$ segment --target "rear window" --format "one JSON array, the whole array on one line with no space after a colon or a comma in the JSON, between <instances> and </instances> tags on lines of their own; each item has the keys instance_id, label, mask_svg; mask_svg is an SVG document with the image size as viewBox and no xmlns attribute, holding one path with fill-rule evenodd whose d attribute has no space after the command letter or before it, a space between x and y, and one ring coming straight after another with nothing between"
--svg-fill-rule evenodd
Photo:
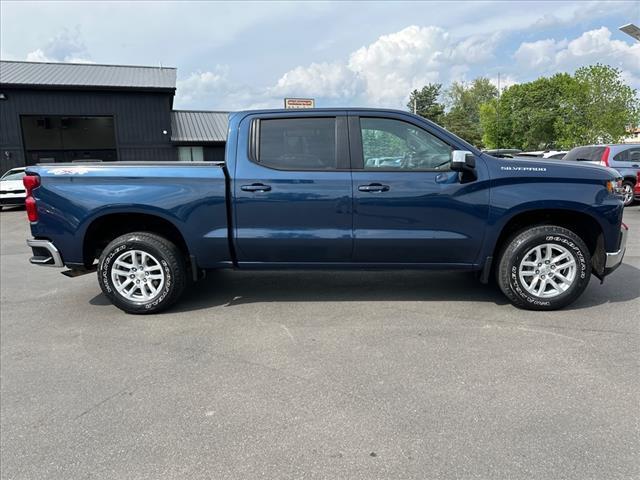
<instances>
[{"instance_id":1,"label":"rear window","mask_svg":"<svg viewBox=\"0 0 640 480\"><path fill-rule=\"evenodd\" d=\"M578 147L573 149L566 154L563 158L563 160L576 161L588 161L599 162L601 159L606 147L602 146L603 147L597 146L599 147Z\"/></svg>"},{"instance_id":2,"label":"rear window","mask_svg":"<svg viewBox=\"0 0 640 480\"><path fill-rule=\"evenodd\" d=\"M336 169L336 118L297 118L295 119L263 119L259 121L258 151L256 152L257 162L268 167L285 170L327 170Z\"/></svg>"}]
</instances>

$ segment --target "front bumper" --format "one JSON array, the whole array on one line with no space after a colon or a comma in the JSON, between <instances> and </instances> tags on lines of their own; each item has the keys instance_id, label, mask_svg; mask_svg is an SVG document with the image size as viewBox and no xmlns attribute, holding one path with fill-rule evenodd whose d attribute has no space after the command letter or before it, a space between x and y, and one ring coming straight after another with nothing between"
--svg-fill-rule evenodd
<instances>
[{"instance_id":1,"label":"front bumper","mask_svg":"<svg viewBox=\"0 0 640 480\"><path fill-rule=\"evenodd\" d=\"M604 275L607 275L615 270L621 263L623 259L626 249L626 244L628 233L628 227L622 223L621 227L620 240L619 246L617 251L613 252L606 252L606 258Z\"/></svg>"},{"instance_id":2,"label":"front bumper","mask_svg":"<svg viewBox=\"0 0 640 480\"><path fill-rule=\"evenodd\" d=\"M3 195L1 196L0 197L0 206L20 206L18 205L24 206L25 204L25 196L15 196Z\"/></svg>"},{"instance_id":3,"label":"front bumper","mask_svg":"<svg viewBox=\"0 0 640 480\"><path fill-rule=\"evenodd\" d=\"M62 268L64 265L62 258L57 248L53 244L53 243L47 240L35 239L28 239L27 244L32 250L33 256L29 259L30 263L35 265Z\"/></svg>"}]
</instances>

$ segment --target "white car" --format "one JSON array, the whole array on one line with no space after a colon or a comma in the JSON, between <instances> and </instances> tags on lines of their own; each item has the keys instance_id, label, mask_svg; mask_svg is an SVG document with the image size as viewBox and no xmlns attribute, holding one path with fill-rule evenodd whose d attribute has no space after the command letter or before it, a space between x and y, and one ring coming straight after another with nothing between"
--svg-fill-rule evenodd
<instances>
[{"instance_id":1,"label":"white car","mask_svg":"<svg viewBox=\"0 0 640 480\"><path fill-rule=\"evenodd\" d=\"M25 168L15 168L6 172L0 179L0 208L7 206L13 206L24 205L26 196L26 192L22 180L25 175Z\"/></svg>"},{"instance_id":2,"label":"white car","mask_svg":"<svg viewBox=\"0 0 640 480\"><path fill-rule=\"evenodd\" d=\"M548 151L541 151L521 152L516 155L519 157L534 157L546 159L562 159L569 151L546 150Z\"/></svg>"}]
</instances>

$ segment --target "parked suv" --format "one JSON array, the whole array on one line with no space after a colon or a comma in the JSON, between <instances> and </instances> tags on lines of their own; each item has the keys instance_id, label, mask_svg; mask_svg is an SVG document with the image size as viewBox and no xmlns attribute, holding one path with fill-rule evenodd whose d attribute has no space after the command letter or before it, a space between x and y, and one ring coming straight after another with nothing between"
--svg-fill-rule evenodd
<instances>
[{"instance_id":1,"label":"parked suv","mask_svg":"<svg viewBox=\"0 0 640 480\"><path fill-rule=\"evenodd\" d=\"M634 200L634 186L636 183L640 169L640 144L622 144L596 145L577 147L568 152L562 160L577 161L584 161L613 168L619 172L623 178L624 205L628 207Z\"/></svg>"}]
</instances>

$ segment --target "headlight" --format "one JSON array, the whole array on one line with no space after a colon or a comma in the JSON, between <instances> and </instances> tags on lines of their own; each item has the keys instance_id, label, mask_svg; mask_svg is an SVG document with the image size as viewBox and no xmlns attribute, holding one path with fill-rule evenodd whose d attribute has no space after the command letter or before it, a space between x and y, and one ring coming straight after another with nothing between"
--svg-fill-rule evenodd
<instances>
[{"instance_id":1,"label":"headlight","mask_svg":"<svg viewBox=\"0 0 640 480\"><path fill-rule=\"evenodd\" d=\"M607 189L609 193L621 195L623 194L622 182L622 178L619 178L614 180L610 180L606 182Z\"/></svg>"}]
</instances>

